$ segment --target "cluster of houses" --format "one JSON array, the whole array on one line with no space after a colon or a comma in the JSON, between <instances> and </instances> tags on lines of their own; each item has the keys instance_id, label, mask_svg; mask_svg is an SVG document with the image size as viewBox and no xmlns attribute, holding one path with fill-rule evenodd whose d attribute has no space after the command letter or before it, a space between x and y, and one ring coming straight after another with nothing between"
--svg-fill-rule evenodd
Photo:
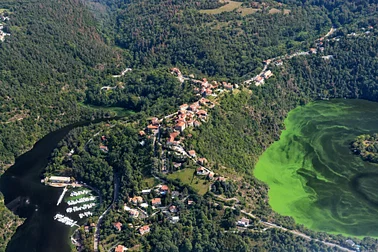
<instances>
[{"instance_id":1,"label":"cluster of houses","mask_svg":"<svg viewBox=\"0 0 378 252\"><path fill-rule=\"evenodd\" d=\"M210 96L217 97L217 93L221 93L225 91L226 90L230 91L234 89L240 87L236 84L233 84L225 82L212 81L211 83L205 78L203 78L201 82L201 80L192 80L193 83L198 85L193 89L196 94L202 96L202 97L206 97Z\"/></svg>"},{"instance_id":2,"label":"cluster of houses","mask_svg":"<svg viewBox=\"0 0 378 252\"><path fill-rule=\"evenodd\" d=\"M254 81L256 86L260 86L260 85L264 84L265 80L268 79L273 76L273 72L272 74L271 70L266 70L268 71L265 71L261 74L255 77Z\"/></svg>"},{"instance_id":3,"label":"cluster of houses","mask_svg":"<svg viewBox=\"0 0 378 252\"><path fill-rule=\"evenodd\" d=\"M101 136L101 142L99 146L100 151L105 152L103 153L108 153L109 150L107 146L105 145L107 141L106 136L102 135L104 136Z\"/></svg>"},{"instance_id":4,"label":"cluster of houses","mask_svg":"<svg viewBox=\"0 0 378 252\"><path fill-rule=\"evenodd\" d=\"M0 41L4 41L6 36L11 36L9 35L11 34L4 32L4 25L6 25L2 22L6 22L10 19L9 18L8 16L4 16L3 14L0 14Z\"/></svg>"},{"instance_id":5,"label":"cluster of houses","mask_svg":"<svg viewBox=\"0 0 378 252\"><path fill-rule=\"evenodd\" d=\"M129 218L141 220L137 223L144 223L135 230L141 235L144 235L150 232L150 225L145 225L145 222L142 220L149 217L146 211L149 207L157 211L151 215L151 216L161 211L169 218L170 222L174 224L178 222L180 219L178 215L179 209L176 205L172 204L166 205L168 206L163 206L162 199L170 193L172 199L177 198L182 194L176 190L171 192L169 186L162 184L155 186L154 190L148 189L146 190L142 190L141 194L146 196L154 191L154 195L155 197L150 200L145 200L145 198L141 196L136 196L129 198L128 202L124 204L124 211L127 212ZM123 225L120 221L112 224L117 231L121 231ZM188 201L188 205L193 204L193 202ZM133 227L132 224L127 224L131 227Z\"/></svg>"}]
</instances>

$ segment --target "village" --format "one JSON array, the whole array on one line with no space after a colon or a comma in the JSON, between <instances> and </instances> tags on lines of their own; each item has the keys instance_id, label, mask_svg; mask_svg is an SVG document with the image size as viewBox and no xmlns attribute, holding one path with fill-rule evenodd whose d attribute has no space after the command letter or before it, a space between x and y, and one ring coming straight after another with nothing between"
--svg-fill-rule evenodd
<instances>
[{"instance_id":1,"label":"village","mask_svg":"<svg viewBox=\"0 0 378 252\"><path fill-rule=\"evenodd\" d=\"M159 164L153 168L152 174L159 183L150 188L146 188L129 198L125 199L122 215L126 216L128 221L113 222L113 228L120 233L126 226L133 229L135 233L141 236L148 234L153 226L150 218L161 212L169 222L173 224L180 222L181 207L185 206L189 208L195 205L194 201L177 186L172 188L168 185L173 175L187 169L188 162L191 167L196 167L193 174L197 180L206 182L206 187L204 193L211 191L215 182L224 182L230 179L219 171L215 172L212 166L205 157L199 155L195 149L188 149L185 140L191 137L191 132L209 120L209 111L218 105L218 99L225 93L245 87L241 85L221 81L208 81L205 77L201 80L195 79L193 75L184 76L179 68L171 68L171 74L176 76L180 83L187 81L191 84L197 101L180 105L174 113L159 118L155 117L149 118L146 127L139 131L139 142L143 147L147 139L151 139L155 150L155 156L159 157ZM329 33L315 42L315 47L303 52L299 52L270 59L264 61L264 67L261 73L243 83L248 87L252 82L257 86L263 85L265 81L273 76L273 72L267 69L269 65L282 66L285 60L298 56L316 54L324 51L324 39L334 33L336 29L332 28ZM263 221L249 212L242 210L243 215L235 223L239 231L253 227L251 219L254 219L267 228L276 228L288 231L301 236L309 240L313 239L296 231L292 231L268 222ZM109 151L106 145L106 136L101 136L101 143L98 148L105 154ZM96 223L88 223L84 227L85 233L96 229ZM117 252L129 250L122 244L116 244L112 249ZM331 60L334 55L324 55L323 60ZM231 200L218 195L212 194L216 197L225 201ZM236 204L226 207L234 209L239 202L235 197ZM173 162L169 163L167 157L172 157ZM98 236L95 236L95 244L98 243Z\"/></svg>"},{"instance_id":2,"label":"village","mask_svg":"<svg viewBox=\"0 0 378 252\"><path fill-rule=\"evenodd\" d=\"M6 23L11 19L9 18L7 13L5 12L1 12L0 15L0 41L4 41L6 36L10 36L10 33L8 33L4 31Z\"/></svg>"}]
</instances>

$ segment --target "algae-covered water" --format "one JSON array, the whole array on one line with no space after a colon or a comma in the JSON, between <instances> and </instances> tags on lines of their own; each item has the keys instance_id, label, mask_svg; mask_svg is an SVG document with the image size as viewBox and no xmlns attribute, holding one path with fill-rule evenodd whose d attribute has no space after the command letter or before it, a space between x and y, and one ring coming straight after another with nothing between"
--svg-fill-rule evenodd
<instances>
[{"instance_id":1,"label":"algae-covered water","mask_svg":"<svg viewBox=\"0 0 378 252\"><path fill-rule=\"evenodd\" d=\"M296 222L314 230L361 237L365 236L378 237L378 165L364 161L358 156L352 154L349 148L352 141L357 135L378 133L378 103L360 100L334 100L314 102L292 110L285 121L286 130L282 132L280 140L271 145L262 155L254 171L255 176L269 185L269 203L275 211L283 215L292 216Z\"/></svg>"}]
</instances>

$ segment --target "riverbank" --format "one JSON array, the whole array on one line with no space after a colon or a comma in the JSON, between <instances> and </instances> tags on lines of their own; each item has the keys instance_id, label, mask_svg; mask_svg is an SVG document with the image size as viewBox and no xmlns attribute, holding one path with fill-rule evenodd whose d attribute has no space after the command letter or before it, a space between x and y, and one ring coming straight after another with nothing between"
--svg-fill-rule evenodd
<instances>
[{"instance_id":1,"label":"riverbank","mask_svg":"<svg viewBox=\"0 0 378 252\"><path fill-rule=\"evenodd\" d=\"M3 196L1 192L0 193L0 237L3 237L3 241L0 244L0 251L5 251L6 248L8 243L18 227L24 223L25 219L20 218L16 215L14 215L10 210L9 211L5 205Z\"/></svg>"}]
</instances>

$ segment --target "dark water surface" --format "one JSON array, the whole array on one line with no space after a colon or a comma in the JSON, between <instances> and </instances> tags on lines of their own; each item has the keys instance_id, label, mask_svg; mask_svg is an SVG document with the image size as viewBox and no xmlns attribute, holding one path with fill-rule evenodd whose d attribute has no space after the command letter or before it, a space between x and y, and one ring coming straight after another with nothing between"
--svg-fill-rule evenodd
<instances>
[{"instance_id":1,"label":"dark water surface","mask_svg":"<svg viewBox=\"0 0 378 252\"><path fill-rule=\"evenodd\" d=\"M260 158L254 172L255 176L269 185L269 202L273 209L283 215L292 216L297 222L317 231L363 237L378 237L378 164L363 161L358 155L354 155L350 149L350 144L358 135L378 133L378 103L361 100L333 100L314 102L297 108L290 112L285 122L286 130L282 133L280 140L271 145Z\"/></svg>"},{"instance_id":2,"label":"dark water surface","mask_svg":"<svg viewBox=\"0 0 378 252\"><path fill-rule=\"evenodd\" d=\"M54 220L53 216L58 213L65 214L66 205L62 204L56 206L58 199L63 190L62 188L55 188L43 185L40 181L42 172L47 165L51 153L60 141L74 128L100 122L107 119L102 119L89 122L76 123L62 128L47 135L35 144L33 148L28 152L17 158L14 165L7 170L0 178L0 190L4 195L5 203L9 209L22 218L27 218L24 224L19 227L7 247L7 252L17 252L21 251L36 252L65 252L70 251L70 243L68 238L72 228Z\"/></svg>"}]
</instances>

